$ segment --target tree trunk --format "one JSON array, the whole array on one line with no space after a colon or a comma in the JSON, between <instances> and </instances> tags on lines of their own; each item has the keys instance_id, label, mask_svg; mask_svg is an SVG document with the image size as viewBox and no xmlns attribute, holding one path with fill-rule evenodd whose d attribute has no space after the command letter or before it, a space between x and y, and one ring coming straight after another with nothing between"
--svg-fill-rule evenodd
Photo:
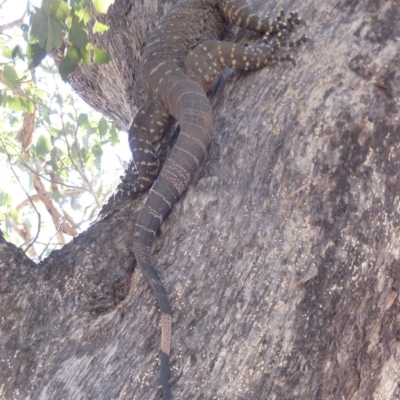
<instances>
[{"instance_id":1,"label":"tree trunk","mask_svg":"<svg viewBox=\"0 0 400 400\"><path fill-rule=\"evenodd\" d=\"M293 3L285 0L268 6L261 0L252 2L260 12L297 9L307 23L306 33L313 40L296 51L297 67L289 63L275 64L253 73L225 72L212 88L211 99L215 116L214 135L207 160L197 177L166 220L155 245L154 259L173 307L172 394L174 399L400 399L398 370L400 366L400 305L398 300L400 244L400 110L400 9L398 0L308 0ZM37 266L0 237L1 376L0 399L161 399L159 372L159 314L153 293L136 267L131 245L135 216L146 194L137 199L111 199L94 225ZM72 83L92 105L118 121L119 126L127 126L140 100L135 81L139 53L148 30L165 9L154 0L117 0L105 22L112 26L109 33L101 37L101 47L111 52L112 64L77 70ZM259 36L233 27L229 35L236 41L256 40Z\"/></svg>"}]
</instances>

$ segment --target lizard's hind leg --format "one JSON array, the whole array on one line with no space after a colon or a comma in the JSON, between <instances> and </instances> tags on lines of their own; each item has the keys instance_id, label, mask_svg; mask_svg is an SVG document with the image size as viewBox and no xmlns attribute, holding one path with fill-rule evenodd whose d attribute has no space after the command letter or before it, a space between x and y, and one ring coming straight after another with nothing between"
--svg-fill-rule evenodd
<instances>
[{"instance_id":1,"label":"lizard's hind leg","mask_svg":"<svg viewBox=\"0 0 400 400\"><path fill-rule=\"evenodd\" d=\"M129 131L129 145L132 153L133 159L125 174L125 176L121 178L122 182L119 186L121 195L129 195L140 192L148 188L154 181L158 175L159 165L158 154L153 145L160 140L171 124L171 118L166 110L158 100L151 100L146 103L139 109L134 118Z\"/></svg>"}]
</instances>

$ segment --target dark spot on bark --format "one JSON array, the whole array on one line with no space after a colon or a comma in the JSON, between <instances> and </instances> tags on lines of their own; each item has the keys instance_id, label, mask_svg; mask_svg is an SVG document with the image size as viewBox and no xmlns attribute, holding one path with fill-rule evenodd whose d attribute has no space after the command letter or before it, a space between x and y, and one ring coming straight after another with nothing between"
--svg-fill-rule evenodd
<instances>
[{"instance_id":1,"label":"dark spot on bark","mask_svg":"<svg viewBox=\"0 0 400 400\"><path fill-rule=\"evenodd\" d=\"M191 354L190 357L190 363L191 367L195 366L197 363L197 357L193 354Z\"/></svg>"},{"instance_id":2,"label":"dark spot on bark","mask_svg":"<svg viewBox=\"0 0 400 400\"><path fill-rule=\"evenodd\" d=\"M369 80L371 79L373 75L371 71L370 71L368 67L371 62L371 58L368 56L359 54L350 60L349 64L349 68L359 76L364 79Z\"/></svg>"}]
</instances>

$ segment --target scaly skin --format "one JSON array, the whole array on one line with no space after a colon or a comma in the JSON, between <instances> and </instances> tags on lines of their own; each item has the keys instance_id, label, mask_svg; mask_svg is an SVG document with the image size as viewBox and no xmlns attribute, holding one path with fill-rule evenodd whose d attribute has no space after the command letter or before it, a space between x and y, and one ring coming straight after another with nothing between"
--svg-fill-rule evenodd
<instances>
[{"instance_id":1,"label":"scaly skin","mask_svg":"<svg viewBox=\"0 0 400 400\"><path fill-rule=\"evenodd\" d=\"M243 0L186 0L180 2L169 14L165 16L158 27L149 36L142 59L140 77L141 85L148 99L135 116L129 132L129 140L136 171L124 180L120 188L131 193L143 191L152 185L147 200L138 215L134 232L134 251L138 266L155 293L161 312L161 375L163 400L171 399L169 383L169 358L171 343L171 330L172 310L165 290L152 262L151 251L155 236L166 216L185 190L205 157L213 129L213 115L206 92L217 75L226 67L243 70L262 68L271 61L295 61L290 55L278 56L274 53L281 47L296 47L307 40L304 36L294 42L287 40L295 25L302 23L294 12L285 20L281 12L274 21L267 16L260 18L253 13ZM220 41L225 30L230 22L245 28L265 33L262 43L252 46L246 46ZM153 144L160 140L174 121L180 125L180 134L159 175L159 162Z\"/></svg>"}]
</instances>

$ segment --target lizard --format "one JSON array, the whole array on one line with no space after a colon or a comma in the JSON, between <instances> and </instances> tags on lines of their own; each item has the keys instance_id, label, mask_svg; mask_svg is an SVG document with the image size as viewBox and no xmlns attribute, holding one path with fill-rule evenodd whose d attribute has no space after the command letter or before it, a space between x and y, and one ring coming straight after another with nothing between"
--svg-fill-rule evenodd
<instances>
[{"instance_id":1,"label":"lizard","mask_svg":"<svg viewBox=\"0 0 400 400\"><path fill-rule=\"evenodd\" d=\"M204 159L213 133L213 113L206 93L214 80L225 67L247 71L261 68L273 61L290 61L295 65L294 58L289 54L280 56L275 53L281 47L297 47L308 40L304 35L295 41L290 41L289 37L295 26L304 22L292 11L286 19L282 10L274 20L267 15L259 18L243 0L182 0L161 19L160 23L149 35L139 68L140 87L148 98L135 115L129 130L129 143L133 158L134 172L127 172L120 185L120 193L130 195L151 188L142 208L138 213L133 234L133 251L139 268L155 294L161 313L161 383L163 400L171 400L171 393L169 383L169 362L171 342L172 309L165 289L152 262L152 246L161 224L187 187ZM257 45L242 45L226 42L221 40L230 23L265 34ZM180 133L160 172L157 152L155 146L174 122L180 125Z\"/></svg>"}]
</instances>

